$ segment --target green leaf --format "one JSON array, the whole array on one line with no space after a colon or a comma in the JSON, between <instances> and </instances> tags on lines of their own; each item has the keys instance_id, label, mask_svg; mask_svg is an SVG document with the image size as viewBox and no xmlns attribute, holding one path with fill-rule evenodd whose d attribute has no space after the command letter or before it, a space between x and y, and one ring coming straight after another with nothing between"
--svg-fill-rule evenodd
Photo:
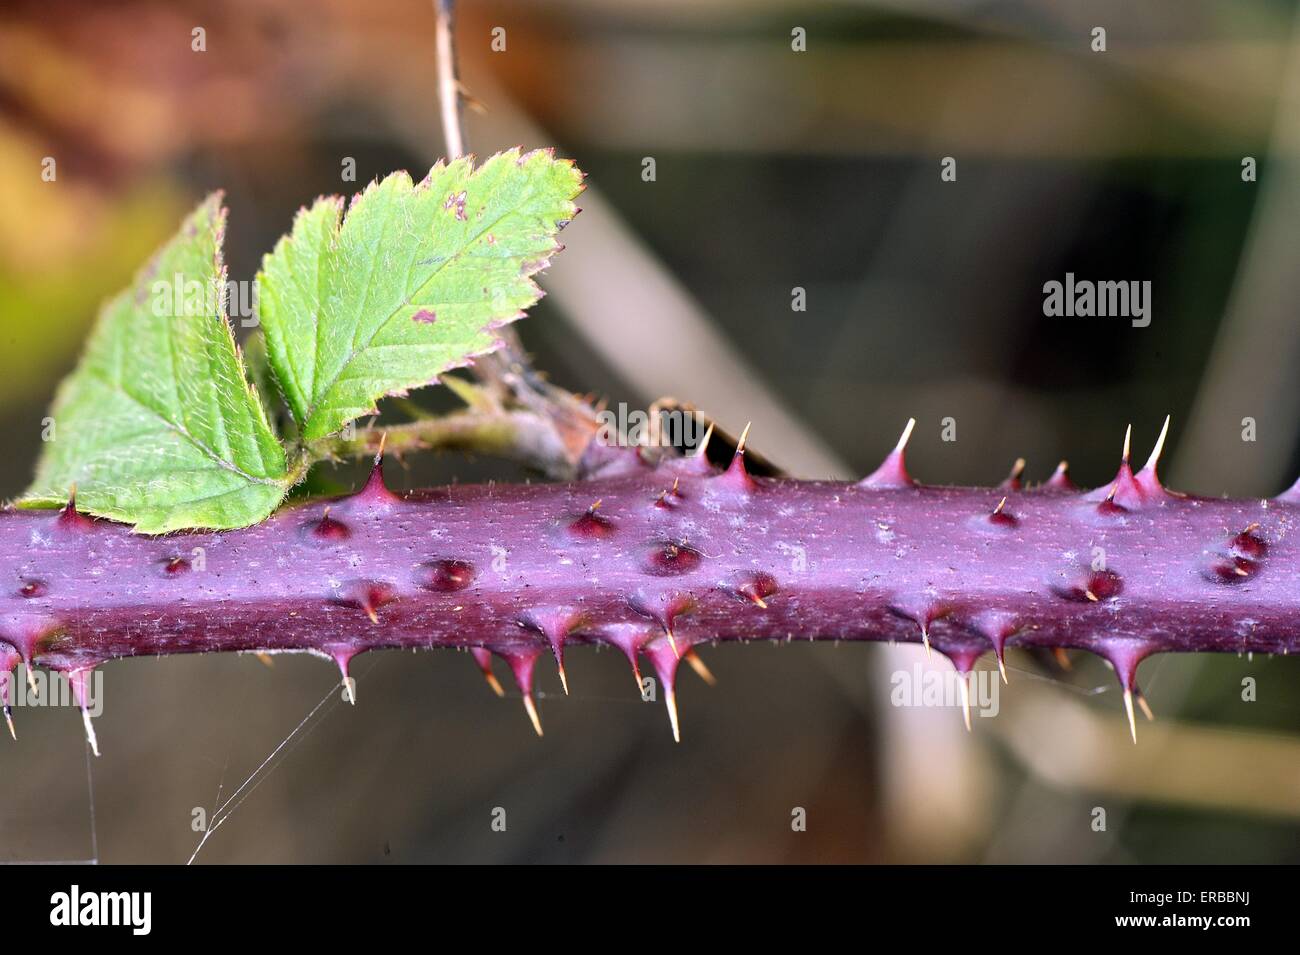
<instances>
[{"instance_id":1,"label":"green leaf","mask_svg":"<svg viewBox=\"0 0 1300 955\"><path fill-rule=\"evenodd\" d=\"M581 188L581 173L569 162L555 159L549 150L520 153L518 149L492 156L475 171L469 159L437 164L418 186L403 172L373 183L352 200L345 218L340 197L323 198L299 214L292 230L264 260L259 279L259 313L273 370L306 443L332 434L357 417L375 412L378 398L436 382L438 375L496 346L495 328L516 318L542 294L531 278L560 247L554 236L577 211L572 201Z\"/></svg>"},{"instance_id":2,"label":"green leaf","mask_svg":"<svg viewBox=\"0 0 1300 955\"><path fill-rule=\"evenodd\" d=\"M212 195L191 214L178 233L137 276L132 286L104 306L78 368L61 385L50 414L53 431L23 505L50 506L66 501L75 487L78 510L134 524L139 533L162 533L181 528L232 528L253 524L269 515L284 497L291 483L286 457L246 376L224 309L225 272L220 254L225 218L219 195Z\"/></svg>"}]
</instances>

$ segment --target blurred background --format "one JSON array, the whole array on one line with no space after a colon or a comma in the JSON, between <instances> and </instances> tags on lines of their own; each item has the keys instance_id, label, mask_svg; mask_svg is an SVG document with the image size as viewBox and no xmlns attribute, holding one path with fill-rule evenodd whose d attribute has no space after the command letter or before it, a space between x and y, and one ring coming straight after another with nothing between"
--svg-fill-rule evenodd
<instances>
[{"instance_id":1,"label":"blurred background","mask_svg":"<svg viewBox=\"0 0 1300 955\"><path fill-rule=\"evenodd\" d=\"M1174 416L1163 472L1175 487L1206 494L1275 495L1299 473L1300 269L1300 44L1295 3L1270 0L787 2L780 0L461 0L457 29L471 152L553 144L590 174L582 214L562 236L568 248L541 282L549 294L518 328L537 365L562 387L641 407L666 394L695 402L734 433L753 420L752 445L798 476L861 476L917 416L908 465L929 484L996 484L1019 456L1040 481L1065 457L1081 484L1112 477L1128 422L1143 459L1166 413ZM75 711L20 709L18 743L1 739L0 861L185 862L199 841L193 814L236 795L198 862L907 862L1300 862L1300 668L1290 659L1153 657L1139 675L1157 716L1130 744L1112 674L1078 654L1070 671L1012 650L999 715L964 733L959 710L890 707L890 673L925 660L919 647L819 645L720 647L706 653L718 687L682 675L683 743L674 746L661 706L636 699L616 653L572 653L568 698L551 671L539 673L546 738L535 739L516 697L495 699L465 653L370 654L355 661L359 706L340 704L334 669L311 658L198 657L111 662L106 668L101 758L90 764ZM40 449L41 418L97 311L209 189L227 190L230 277L249 280L297 208L323 193L350 192L399 167L421 174L441 153L432 6L406 0L161 0L113 3L8 0L0 14L0 288L0 498L22 492ZM1070 271L1082 278L1152 282L1152 321L1044 318L1042 284ZM522 476L507 463L426 454L391 470L401 486ZM957 441L940 440L943 418L956 419ZM956 181L940 180L943 157L956 159ZM490 828L496 806L507 810L507 832ZM791 831L795 807L806 810L807 831Z\"/></svg>"}]
</instances>

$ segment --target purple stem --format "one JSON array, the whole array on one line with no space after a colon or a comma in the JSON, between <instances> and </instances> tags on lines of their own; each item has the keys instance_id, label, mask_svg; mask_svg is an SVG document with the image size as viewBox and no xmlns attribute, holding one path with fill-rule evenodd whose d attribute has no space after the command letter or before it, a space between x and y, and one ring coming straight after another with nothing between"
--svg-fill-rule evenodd
<instances>
[{"instance_id":1,"label":"purple stem","mask_svg":"<svg viewBox=\"0 0 1300 955\"><path fill-rule=\"evenodd\" d=\"M764 639L925 641L967 674L981 654L1010 646L1079 648L1099 653L1113 664L1130 705L1137 665L1149 654L1165 651L1289 652L1300 645L1300 488L1268 501L1181 496L1160 486L1153 459L1136 475L1125 458L1115 481L1090 493L1076 490L1062 468L1045 485L1022 489L1017 472L998 489L919 487L903 468L905 437L876 472L857 484L753 478L745 472L743 447L723 473L709 467L701 456L648 465L634 449L616 451L597 480L567 484L451 486L398 497L385 488L380 463L363 490L349 498L286 508L263 523L244 530L149 537L75 512L4 511L0 524L0 675L21 661L75 675L116 657L216 651L311 651L334 659L345 675L354 654L376 648L470 647L486 669L488 650L509 662L531 711L531 672L539 654L552 653L562 670L567 646L602 642L650 660L675 716L673 685L678 661L700 642Z\"/></svg>"}]
</instances>

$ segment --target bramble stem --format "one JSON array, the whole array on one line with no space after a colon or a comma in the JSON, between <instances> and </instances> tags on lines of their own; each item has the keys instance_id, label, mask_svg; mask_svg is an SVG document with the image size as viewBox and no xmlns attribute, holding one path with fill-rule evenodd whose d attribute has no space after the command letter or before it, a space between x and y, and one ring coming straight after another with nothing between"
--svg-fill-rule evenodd
<instances>
[{"instance_id":1,"label":"bramble stem","mask_svg":"<svg viewBox=\"0 0 1300 955\"><path fill-rule=\"evenodd\" d=\"M635 659L644 653L669 692L679 659L699 643L740 640L882 640L922 642L947 655L964 674L981 654L1016 646L1077 648L1099 653L1113 664L1128 702L1137 695L1135 672L1142 659L1156 652L1289 652L1300 649L1300 505L1293 491L1273 500L1210 499L1173 494L1159 485L1152 462L1135 476L1125 461L1115 481L1091 493L1074 490L1062 472L1041 488L939 488L916 485L903 469L901 444L875 473L857 484L754 478L745 472L742 451L722 473L695 457L647 465L633 449L613 449L611 476L576 483L450 486L399 497L385 489L379 465L364 489L353 497L286 508L263 523L243 530L148 537L71 512L0 512L0 578L15 583L0 605L0 670L24 660L74 674L116 657L216 651L310 651L335 659L345 672L352 656L369 649L455 647L491 651L509 662L526 696L537 656L552 653L561 667L567 645L605 642Z\"/></svg>"}]
</instances>

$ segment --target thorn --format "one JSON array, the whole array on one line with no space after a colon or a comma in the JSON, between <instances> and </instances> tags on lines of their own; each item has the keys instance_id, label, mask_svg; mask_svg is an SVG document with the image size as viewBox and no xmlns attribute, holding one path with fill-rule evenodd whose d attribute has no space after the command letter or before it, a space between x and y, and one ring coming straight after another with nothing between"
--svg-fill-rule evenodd
<instances>
[{"instance_id":1,"label":"thorn","mask_svg":"<svg viewBox=\"0 0 1300 955\"><path fill-rule=\"evenodd\" d=\"M523 703L527 714L538 737L542 737L544 735L538 712L531 692L523 695Z\"/></svg>"},{"instance_id":2,"label":"thorn","mask_svg":"<svg viewBox=\"0 0 1300 955\"><path fill-rule=\"evenodd\" d=\"M492 671L490 651L479 647L471 647L471 653L478 665L488 685L498 697L504 697L504 689Z\"/></svg>"},{"instance_id":3,"label":"thorn","mask_svg":"<svg viewBox=\"0 0 1300 955\"><path fill-rule=\"evenodd\" d=\"M875 471L859 482L859 486L874 488L903 488L915 486L915 482L907 473L905 465L905 450L916 423L916 418L910 418L895 448Z\"/></svg>"},{"instance_id":4,"label":"thorn","mask_svg":"<svg viewBox=\"0 0 1300 955\"><path fill-rule=\"evenodd\" d=\"M1066 651L1063 647L1056 647L1052 649L1054 657L1057 663L1064 671L1072 671L1072 663Z\"/></svg>"},{"instance_id":5,"label":"thorn","mask_svg":"<svg viewBox=\"0 0 1300 955\"><path fill-rule=\"evenodd\" d=\"M748 434L752 425L752 421L747 423L740 436L737 442L736 449L736 454L743 454L745 449Z\"/></svg>"},{"instance_id":6,"label":"thorn","mask_svg":"<svg viewBox=\"0 0 1300 955\"><path fill-rule=\"evenodd\" d=\"M1136 746L1137 741L1136 732L1136 724L1134 710L1133 692L1130 688L1125 688L1123 693L1124 703L1132 741Z\"/></svg>"},{"instance_id":7,"label":"thorn","mask_svg":"<svg viewBox=\"0 0 1300 955\"><path fill-rule=\"evenodd\" d=\"M680 660L681 656L676 640L671 628L665 628L665 634L671 647L673 653L676 658Z\"/></svg>"},{"instance_id":8,"label":"thorn","mask_svg":"<svg viewBox=\"0 0 1300 955\"><path fill-rule=\"evenodd\" d=\"M614 624L606 627L601 631L600 637L622 651L629 663L636 683L638 696L642 693L641 676L638 656L642 647L651 637L651 633L646 627L635 624Z\"/></svg>"},{"instance_id":9,"label":"thorn","mask_svg":"<svg viewBox=\"0 0 1300 955\"><path fill-rule=\"evenodd\" d=\"M13 721L11 707L7 704L3 704L3 715L12 739L15 741L17 740L15 726Z\"/></svg>"},{"instance_id":10,"label":"thorn","mask_svg":"<svg viewBox=\"0 0 1300 955\"><path fill-rule=\"evenodd\" d=\"M665 702L668 712L673 736L675 743L680 743L681 739L678 709L676 700L675 691L672 686L665 686Z\"/></svg>"},{"instance_id":11,"label":"thorn","mask_svg":"<svg viewBox=\"0 0 1300 955\"><path fill-rule=\"evenodd\" d=\"M92 752L97 757L101 756L88 706L89 700L88 685L93 676L94 666L69 671L66 675L72 692L74 701L81 710L86 738Z\"/></svg>"},{"instance_id":12,"label":"thorn","mask_svg":"<svg viewBox=\"0 0 1300 955\"><path fill-rule=\"evenodd\" d=\"M273 656L265 652L259 651L255 653L256 658L265 666L268 668L274 668L274 660Z\"/></svg>"},{"instance_id":13,"label":"thorn","mask_svg":"<svg viewBox=\"0 0 1300 955\"><path fill-rule=\"evenodd\" d=\"M30 695L36 699L39 695L38 687L34 678L34 673L30 663L25 662L26 678Z\"/></svg>"},{"instance_id":14,"label":"thorn","mask_svg":"<svg viewBox=\"0 0 1300 955\"><path fill-rule=\"evenodd\" d=\"M396 502L401 499L387 487L384 476L384 453L387 435L385 431L381 436L379 448L373 460L371 473L362 489L349 500L368 505L380 505Z\"/></svg>"},{"instance_id":15,"label":"thorn","mask_svg":"<svg viewBox=\"0 0 1300 955\"><path fill-rule=\"evenodd\" d=\"M532 692L532 681L534 665L542 649L533 647L527 650L511 651L498 651L498 655L505 659L511 669L523 699L523 704L535 731L539 737L543 735L541 725Z\"/></svg>"},{"instance_id":16,"label":"thorn","mask_svg":"<svg viewBox=\"0 0 1300 955\"><path fill-rule=\"evenodd\" d=\"M97 739L89 711L83 706L82 711L83 722L87 741L94 756L99 757L100 753L98 746Z\"/></svg>"},{"instance_id":17,"label":"thorn","mask_svg":"<svg viewBox=\"0 0 1300 955\"><path fill-rule=\"evenodd\" d=\"M921 626L922 641L927 655L927 659L932 659L932 653L927 626L923 623Z\"/></svg>"},{"instance_id":18,"label":"thorn","mask_svg":"<svg viewBox=\"0 0 1300 955\"><path fill-rule=\"evenodd\" d=\"M683 658L691 667L698 676L709 686L717 686L717 679L693 648L685 654Z\"/></svg>"},{"instance_id":19,"label":"thorn","mask_svg":"<svg viewBox=\"0 0 1300 955\"><path fill-rule=\"evenodd\" d=\"M1157 441L1143 470L1148 470L1154 475L1160 457L1163 449L1169 428L1171 416L1167 415Z\"/></svg>"},{"instance_id":20,"label":"thorn","mask_svg":"<svg viewBox=\"0 0 1300 955\"><path fill-rule=\"evenodd\" d=\"M959 682L959 686L962 700L963 716L965 728L968 733L972 731L970 707L970 670L965 673L960 674L961 678Z\"/></svg>"},{"instance_id":21,"label":"thorn","mask_svg":"<svg viewBox=\"0 0 1300 955\"><path fill-rule=\"evenodd\" d=\"M744 461L746 441L752 422L746 424L738 441L730 464L726 470L715 479L725 486L737 491L745 493L751 492L757 488L757 484L747 471Z\"/></svg>"},{"instance_id":22,"label":"thorn","mask_svg":"<svg viewBox=\"0 0 1300 955\"><path fill-rule=\"evenodd\" d=\"M1004 685L1009 682L1004 658L1006 642L1021 629L1014 615L997 611L986 611L976 616L973 622L975 629L988 639L995 656L1000 676Z\"/></svg>"},{"instance_id":23,"label":"thorn","mask_svg":"<svg viewBox=\"0 0 1300 955\"><path fill-rule=\"evenodd\" d=\"M904 452L916 424L916 418L909 418L905 427L895 448L895 452L901 455Z\"/></svg>"},{"instance_id":24,"label":"thorn","mask_svg":"<svg viewBox=\"0 0 1300 955\"><path fill-rule=\"evenodd\" d=\"M564 647L567 636L583 623L584 617L579 611L569 607L549 607L530 611L520 620L524 625L538 631L546 638L555 659L559 676L565 695L569 694L566 670L564 664Z\"/></svg>"},{"instance_id":25,"label":"thorn","mask_svg":"<svg viewBox=\"0 0 1300 955\"><path fill-rule=\"evenodd\" d=\"M1094 602L1098 602L1099 599L1091 590L1085 589L1084 593L1088 600Z\"/></svg>"},{"instance_id":26,"label":"thorn","mask_svg":"<svg viewBox=\"0 0 1300 955\"><path fill-rule=\"evenodd\" d=\"M1023 458L1017 458L1008 476L999 486L1001 489L1012 490L1019 490L1022 485L1022 476L1026 466L1026 460Z\"/></svg>"},{"instance_id":27,"label":"thorn","mask_svg":"<svg viewBox=\"0 0 1300 955\"><path fill-rule=\"evenodd\" d=\"M1134 692L1137 686L1136 673L1141 661L1152 651L1142 640L1127 638L1117 638L1105 642L1097 651L1113 668L1123 693L1125 710L1132 740L1136 744L1136 723L1134 713Z\"/></svg>"},{"instance_id":28,"label":"thorn","mask_svg":"<svg viewBox=\"0 0 1300 955\"><path fill-rule=\"evenodd\" d=\"M1149 722L1154 722L1154 716L1150 706L1144 695L1140 689L1135 688L1135 694L1136 702Z\"/></svg>"},{"instance_id":29,"label":"thorn","mask_svg":"<svg viewBox=\"0 0 1300 955\"><path fill-rule=\"evenodd\" d=\"M70 486L68 503L61 510L57 522L58 526L69 528L83 528L91 526L93 522L88 518L78 512L76 502L76 484Z\"/></svg>"},{"instance_id":30,"label":"thorn","mask_svg":"<svg viewBox=\"0 0 1300 955\"><path fill-rule=\"evenodd\" d=\"M364 608L372 624L379 624L379 619L375 608L367 602Z\"/></svg>"},{"instance_id":31,"label":"thorn","mask_svg":"<svg viewBox=\"0 0 1300 955\"><path fill-rule=\"evenodd\" d=\"M1059 463L1055 471L1046 483L1046 487L1059 490L1071 491L1076 490L1076 486L1070 478L1068 473L1069 467L1068 461L1063 459Z\"/></svg>"},{"instance_id":32,"label":"thorn","mask_svg":"<svg viewBox=\"0 0 1300 955\"><path fill-rule=\"evenodd\" d=\"M714 424L710 422L698 448L695 455L700 460L707 460L707 450L714 431Z\"/></svg>"},{"instance_id":33,"label":"thorn","mask_svg":"<svg viewBox=\"0 0 1300 955\"><path fill-rule=\"evenodd\" d=\"M345 692L345 697L351 705L356 705L355 681L350 678L349 668L351 653L338 652L333 655L341 675L341 683Z\"/></svg>"},{"instance_id":34,"label":"thorn","mask_svg":"<svg viewBox=\"0 0 1300 955\"><path fill-rule=\"evenodd\" d=\"M680 725L675 690L675 680L680 658L675 647L671 654L666 651L663 642L655 642L647 645L644 651L654 666L664 697L675 742L680 742Z\"/></svg>"},{"instance_id":35,"label":"thorn","mask_svg":"<svg viewBox=\"0 0 1300 955\"><path fill-rule=\"evenodd\" d=\"M1127 464L1130 460L1131 438L1132 424L1127 425L1124 441L1122 456L1122 462Z\"/></svg>"},{"instance_id":36,"label":"thorn","mask_svg":"<svg viewBox=\"0 0 1300 955\"><path fill-rule=\"evenodd\" d=\"M1019 523L1018 517L1004 510L1008 498L1004 496L994 509L987 519L988 524L994 527L1001 528L1015 528Z\"/></svg>"}]
</instances>

